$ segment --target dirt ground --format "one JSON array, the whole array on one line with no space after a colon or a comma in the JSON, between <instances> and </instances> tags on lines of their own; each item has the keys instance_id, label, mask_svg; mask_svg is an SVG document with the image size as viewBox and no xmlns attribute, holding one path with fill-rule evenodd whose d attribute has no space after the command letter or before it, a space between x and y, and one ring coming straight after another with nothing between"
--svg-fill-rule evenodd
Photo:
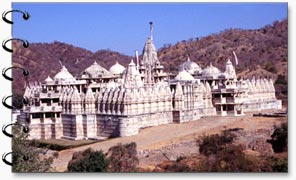
<instances>
[{"instance_id":1,"label":"dirt ground","mask_svg":"<svg viewBox=\"0 0 296 180\"><path fill-rule=\"evenodd\" d=\"M109 148L120 143L126 144L124 143L134 142L137 144L137 148L140 161L140 166L144 167L153 164L158 163L164 160L175 159L179 156L186 155L193 153L197 153L198 149L195 144L195 139L204 134L212 134L221 132L223 130L230 128L242 128L247 131L251 131L255 132L262 129L272 129L274 125L279 124L284 121L287 121L287 117L279 118L253 117L252 114L247 114L243 116L228 116L224 117L218 116L202 118L198 120L182 124L170 124L142 129L139 134L133 136L116 138L101 142L76 148L60 151L58 158L54 160L52 167L58 172L64 172L67 168L67 163L71 160L73 152L81 151L90 148L97 150L102 150L106 152ZM162 153L162 157L158 155ZM165 153L162 151L165 150Z\"/></svg>"}]
</instances>

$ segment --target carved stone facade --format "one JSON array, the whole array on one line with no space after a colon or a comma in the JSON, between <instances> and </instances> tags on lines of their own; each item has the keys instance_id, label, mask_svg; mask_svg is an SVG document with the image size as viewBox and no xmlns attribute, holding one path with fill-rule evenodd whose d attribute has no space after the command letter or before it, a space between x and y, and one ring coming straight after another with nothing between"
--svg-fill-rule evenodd
<instances>
[{"instance_id":1,"label":"carved stone facade","mask_svg":"<svg viewBox=\"0 0 296 180\"><path fill-rule=\"evenodd\" d=\"M29 97L30 103L21 112L18 118L19 122L26 124L30 127L30 139L58 139L62 138L75 140L80 139L99 139L103 137L113 137L137 135L142 128L172 123L182 123L197 120L202 117L220 115L241 115L249 111L260 111L266 109L281 109L281 101L276 99L272 80L261 79L243 80L237 80L235 69L230 60L226 62L224 73L211 64L203 70L194 62L189 59L179 67L179 72L174 79L169 79L167 73L163 72L163 67L157 57L157 52L152 40L152 22L149 36L143 50L143 55L141 60L136 59L136 63L132 60L126 69L117 62L108 71L96 62L82 72L79 77L74 78L64 65L61 70L53 79L49 77L42 83L28 85L24 96Z\"/></svg>"}]
</instances>

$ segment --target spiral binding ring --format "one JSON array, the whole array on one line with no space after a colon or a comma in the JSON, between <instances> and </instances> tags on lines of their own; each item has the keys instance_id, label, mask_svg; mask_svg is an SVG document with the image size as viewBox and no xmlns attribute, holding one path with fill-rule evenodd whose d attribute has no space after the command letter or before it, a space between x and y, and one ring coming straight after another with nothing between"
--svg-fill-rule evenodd
<instances>
[{"instance_id":1,"label":"spiral binding ring","mask_svg":"<svg viewBox=\"0 0 296 180\"><path fill-rule=\"evenodd\" d=\"M17 12L18 12L23 14L23 18L24 20L28 20L30 17L29 13L25 11L17 10L12 10L4 12L3 11L2 17L3 21L4 21L9 24L13 24L14 22L10 20L9 21L6 17L8 13ZM7 42L14 40L21 41L23 42L23 46L24 48L28 48L29 46L29 42L26 40L24 40L16 38L10 38L12 39L4 40L2 43L2 48L8 52L12 53L14 52L13 49L6 47ZM3 134L9 137L14 138L14 134L13 136L11 132L11 134L6 131L6 128L10 126L17 125L22 127L22 131L25 133L28 133L29 131L29 127L27 126L16 123L10 123L12 124L4 125L2 129ZM24 76L28 76L29 75L29 71L25 69L20 67L12 66L13 67L5 68L3 69L2 74L4 78L10 81L12 81L15 79L6 75L7 70L14 68L18 68L23 70L23 74ZM16 107L7 104L6 101L9 98L13 97L15 95L10 95L12 96L4 97L3 96L2 103L6 108L10 109L14 109ZM11 154L13 154L13 152L8 152L10 153L4 153L2 156L2 161L6 164L11 166L14 164L13 163L6 160L6 157ZM29 103L29 99L27 97L23 97L23 104L27 104ZM25 156L24 154L23 159L25 161L29 160L29 158L26 154Z\"/></svg>"},{"instance_id":2,"label":"spiral binding ring","mask_svg":"<svg viewBox=\"0 0 296 180\"><path fill-rule=\"evenodd\" d=\"M13 152L8 152L10 153L4 153L2 156L2 161L6 164L12 166L13 164L13 163L8 161L7 159L6 161L6 157L11 154L13 154ZM24 161L28 161L29 159L30 158L26 155L24 155L23 158Z\"/></svg>"},{"instance_id":3,"label":"spiral binding ring","mask_svg":"<svg viewBox=\"0 0 296 180\"><path fill-rule=\"evenodd\" d=\"M6 131L6 128L10 126L17 125L22 127L22 131L25 133L28 133L29 131L29 127L21 124L15 123L11 123L7 125L4 125L2 128L2 130L3 134L11 138L15 137L14 136L11 132L11 134Z\"/></svg>"},{"instance_id":4,"label":"spiral binding ring","mask_svg":"<svg viewBox=\"0 0 296 180\"><path fill-rule=\"evenodd\" d=\"M23 42L23 46L24 48L28 48L29 46L29 42L27 40L23 40L18 38L10 38L12 39L4 40L2 43L2 45L3 49L9 52L13 53L14 51L13 50L8 48L7 46L6 48L6 43L10 41L15 40L22 41Z\"/></svg>"},{"instance_id":5,"label":"spiral binding ring","mask_svg":"<svg viewBox=\"0 0 296 180\"><path fill-rule=\"evenodd\" d=\"M7 104L6 101L8 98L11 98L15 95L11 95L6 97L4 96L2 100L2 104L7 108L9 109L13 109L16 107ZM26 105L30 102L29 101L27 97L23 97L23 101L22 101L24 105Z\"/></svg>"},{"instance_id":6,"label":"spiral binding ring","mask_svg":"<svg viewBox=\"0 0 296 180\"><path fill-rule=\"evenodd\" d=\"M24 105L30 104L29 103L29 99L27 97L23 97L23 100L22 101Z\"/></svg>"},{"instance_id":7,"label":"spiral binding ring","mask_svg":"<svg viewBox=\"0 0 296 180\"><path fill-rule=\"evenodd\" d=\"M29 71L28 70L21 67L14 66L7 68L5 68L3 69L2 74L4 78L10 81L13 81L15 79L6 75L7 70L14 68L22 69L23 70L23 74L24 76L28 76L29 75Z\"/></svg>"},{"instance_id":8,"label":"spiral binding ring","mask_svg":"<svg viewBox=\"0 0 296 180\"><path fill-rule=\"evenodd\" d=\"M7 19L6 16L8 13L17 12L19 12L23 14L23 18L24 20L28 20L30 18L30 14L28 12L19 10L12 10L5 12L6 11L3 12L2 17L3 21L4 21L9 24L13 24L14 22Z\"/></svg>"}]
</instances>

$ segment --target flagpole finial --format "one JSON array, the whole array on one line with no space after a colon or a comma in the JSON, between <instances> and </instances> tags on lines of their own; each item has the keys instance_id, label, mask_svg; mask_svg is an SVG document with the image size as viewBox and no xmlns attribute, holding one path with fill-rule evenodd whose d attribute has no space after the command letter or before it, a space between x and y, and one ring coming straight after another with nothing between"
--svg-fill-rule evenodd
<instances>
[{"instance_id":1,"label":"flagpole finial","mask_svg":"<svg viewBox=\"0 0 296 180\"><path fill-rule=\"evenodd\" d=\"M237 66L238 64L238 59L236 55L235 51L233 51L233 54L235 58L236 64Z\"/></svg>"},{"instance_id":2,"label":"flagpole finial","mask_svg":"<svg viewBox=\"0 0 296 180\"><path fill-rule=\"evenodd\" d=\"M149 37L152 41L152 34L153 26L153 22L151 21L149 22L150 26L150 32Z\"/></svg>"}]
</instances>

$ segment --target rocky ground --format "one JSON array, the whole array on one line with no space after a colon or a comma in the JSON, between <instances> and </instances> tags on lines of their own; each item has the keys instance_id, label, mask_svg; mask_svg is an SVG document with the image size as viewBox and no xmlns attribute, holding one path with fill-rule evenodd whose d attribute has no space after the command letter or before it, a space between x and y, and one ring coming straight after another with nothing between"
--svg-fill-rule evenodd
<instances>
[{"instance_id":1,"label":"rocky ground","mask_svg":"<svg viewBox=\"0 0 296 180\"><path fill-rule=\"evenodd\" d=\"M141 150L137 153L140 160L140 164L139 166L143 168L156 165L165 161L175 161L180 158L187 156L199 155L199 149L198 145L196 141L198 137L196 137L192 140L186 141L170 145L157 149L151 149L153 150L147 149ZM270 137L273 132L273 127L269 128L257 129L254 131L245 131L241 128L235 128L231 130L236 136L234 143L237 144L242 145L247 153L259 154L268 156L274 154L271 144L265 140L270 139Z\"/></svg>"},{"instance_id":2,"label":"rocky ground","mask_svg":"<svg viewBox=\"0 0 296 180\"><path fill-rule=\"evenodd\" d=\"M156 127L146 128L141 131L138 135L127 137L116 138L86 146L71 149L62 151L59 152L59 157L54 161L53 168L58 172L62 172L67 169L67 165L73 154L75 152L84 150L90 147L95 150L102 150L106 152L109 148L120 143L136 142L137 145L138 155L140 162L139 166L143 168L169 160L175 160L179 157L191 155L199 153L196 143L196 139L202 135L209 134L219 133L223 130L228 129L233 129L233 132L237 134L236 143L244 144L246 150L250 151L252 153L264 153L268 154L273 153L270 144L266 143L266 139L270 138L273 128L273 126L281 123L287 121L287 117L274 118L272 117L254 117L252 113L237 117L232 116L222 117L220 116L203 118L199 120L181 124L169 124Z\"/></svg>"}]
</instances>

